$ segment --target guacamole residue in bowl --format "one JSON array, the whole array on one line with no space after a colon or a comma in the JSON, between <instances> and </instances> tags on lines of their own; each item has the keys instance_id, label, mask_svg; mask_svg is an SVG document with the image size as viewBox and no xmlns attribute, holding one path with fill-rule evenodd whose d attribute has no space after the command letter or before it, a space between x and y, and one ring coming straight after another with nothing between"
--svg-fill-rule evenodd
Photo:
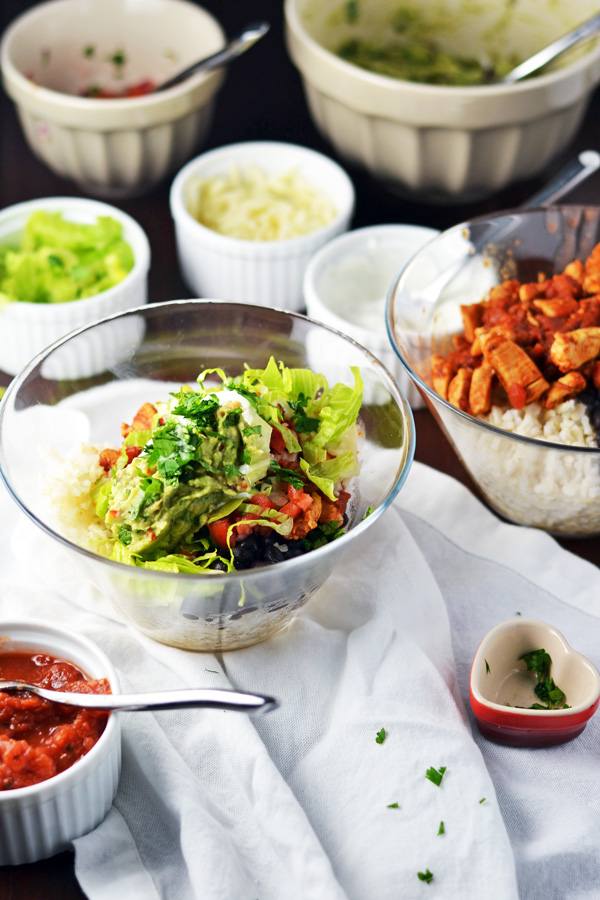
<instances>
[{"instance_id":1,"label":"guacamole residue in bowl","mask_svg":"<svg viewBox=\"0 0 600 900\"><path fill-rule=\"evenodd\" d=\"M134 266L134 254L129 244L122 238L122 225L112 216L99 216L95 223L85 224L66 220L60 212L55 213L39 210L30 215L18 246L13 243L0 246L0 307L15 301L34 303L62 303L85 298L98 294L112 287L124 279Z\"/></svg>"},{"instance_id":2,"label":"guacamole residue in bowl","mask_svg":"<svg viewBox=\"0 0 600 900\"><path fill-rule=\"evenodd\" d=\"M384 36L363 36L360 32L353 36L345 38L336 48L337 54L346 61L362 68L384 76L425 84L461 86L481 85L494 82L513 69L520 61L515 55L501 57L488 53L481 57L467 51L464 55L452 52L442 46L439 35L444 33L444 28L426 18L419 9L398 6L391 17ZM344 14L348 23L360 25L363 11L358 0L348 0L344 5Z\"/></svg>"}]
</instances>

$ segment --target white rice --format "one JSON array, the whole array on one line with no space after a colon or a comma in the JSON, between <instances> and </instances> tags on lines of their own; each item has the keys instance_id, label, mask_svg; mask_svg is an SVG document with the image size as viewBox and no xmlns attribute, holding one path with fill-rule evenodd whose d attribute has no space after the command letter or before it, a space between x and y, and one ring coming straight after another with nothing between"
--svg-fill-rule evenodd
<instances>
[{"instance_id":1,"label":"white rice","mask_svg":"<svg viewBox=\"0 0 600 900\"><path fill-rule=\"evenodd\" d=\"M64 537L81 547L103 555L110 555L110 546L108 542L110 531L96 514L91 492L98 479L106 475L99 463L99 452L110 445L94 446L90 444L81 444L79 449L67 456L62 456L56 450L45 448L43 461L42 494L50 524Z\"/></svg>"},{"instance_id":2,"label":"white rice","mask_svg":"<svg viewBox=\"0 0 600 900\"><path fill-rule=\"evenodd\" d=\"M483 420L505 431L547 442L547 446L540 446L524 441L514 441L482 430L474 440L473 429L452 435L457 449L485 496L496 509L512 521L545 529L557 534L576 535L594 534L600 531L600 454L575 453L571 447L597 448L596 436L584 404L569 399L550 411L535 402L520 410L493 407Z\"/></svg>"}]
</instances>

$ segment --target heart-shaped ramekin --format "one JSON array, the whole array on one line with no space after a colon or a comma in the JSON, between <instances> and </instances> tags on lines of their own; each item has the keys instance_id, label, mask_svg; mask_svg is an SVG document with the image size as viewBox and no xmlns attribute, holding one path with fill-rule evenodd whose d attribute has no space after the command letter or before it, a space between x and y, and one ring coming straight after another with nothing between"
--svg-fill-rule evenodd
<instances>
[{"instance_id":1,"label":"heart-shaped ramekin","mask_svg":"<svg viewBox=\"0 0 600 900\"><path fill-rule=\"evenodd\" d=\"M600 676L596 668L586 657L574 650L553 626L538 620L518 618L500 624L487 633L481 642L473 660L470 677L470 702L480 731L485 737L497 742L514 746L538 747L564 743L578 736L598 707L600 696ZM536 683L535 676L520 658L523 654L543 648L552 658L550 675L565 694L568 708L546 709L530 709L531 704L539 701L533 691Z\"/></svg>"}]
</instances>

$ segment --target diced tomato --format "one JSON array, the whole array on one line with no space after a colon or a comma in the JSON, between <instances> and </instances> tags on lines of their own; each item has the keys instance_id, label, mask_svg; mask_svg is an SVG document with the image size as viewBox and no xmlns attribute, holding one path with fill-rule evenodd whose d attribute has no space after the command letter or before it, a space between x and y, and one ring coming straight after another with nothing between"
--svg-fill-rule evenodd
<instances>
[{"instance_id":1,"label":"diced tomato","mask_svg":"<svg viewBox=\"0 0 600 900\"><path fill-rule=\"evenodd\" d=\"M227 539L228 530L231 524L231 521L229 517L224 517L208 524L208 530L213 541L218 548L228 550Z\"/></svg>"},{"instance_id":2,"label":"diced tomato","mask_svg":"<svg viewBox=\"0 0 600 900\"><path fill-rule=\"evenodd\" d=\"M282 453L285 449L285 441L282 434L277 428L273 428L271 433L270 444L270 448L276 453Z\"/></svg>"},{"instance_id":3,"label":"diced tomato","mask_svg":"<svg viewBox=\"0 0 600 900\"><path fill-rule=\"evenodd\" d=\"M527 394L525 388L517 383L513 383L508 386L507 392L511 405L516 409L521 409L525 404L527 400Z\"/></svg>"},{"instance_id":4,"label":"diced tomato","mask_svg":"<svg viewBox=\"0 0 600 900\"><path fill-rule=\"evenodd\" d=\"M152 542L156 540L156 535L152 530L148 530L146 533L147 538Z\"/></svg>"},{"instance_id":5,"label":"diced tomato","mask_svg":"<svg viewBox=\"0 0 600 900\"><path fill-rule=\"evenodd\" d=\"M115 509L111 509L110 511L109 509L109 517L114 518L118 517L119 515L119 511Z\"/></svg>"},{"instance_id":6,"label":"diced tomato","mask_svg":"<svg viewBox=\"0 0 600 900\"><path fill-rule=\"evenodd\" d=\"M259 494L252 495L249 500L251 504L259 506L263 508L276 509L278 508L276 504L265 494L261 493L257 493Z\"/></svg>"},{"instance_id":7,"label":"diced tomato","mask_svg":"<svg viewBox=\"0 0 600 900\"><path fill-rule=\"evenodd\" d=\"M128 463L131 463L133 459L140 455L142 451L141 447L132 445L125 448L128 459Z\"/></svg>"},{"instance_id":8,"label":"diced tomato","mask_svg":"<svg viewBox=\"0 0 600 900\"><path fill-rule=\"evenodd\" d=\"M280 512L289 516L292 518L296 518L300 513L302 511L300 506L294 502L290 501L280 508Z\"/></svg>"},{"instance_id":9,"label":"diced tomato","mask_svg":"<svg viewBox=\"0 0 600 900\"><path fill-rule=\"evenodd\" d=\"M302 489L296 489L292 484L288 484L288 495L290 502L296 504L301 510L306 511L313 505L313 498Z\"/></svg>"}]
</instances>

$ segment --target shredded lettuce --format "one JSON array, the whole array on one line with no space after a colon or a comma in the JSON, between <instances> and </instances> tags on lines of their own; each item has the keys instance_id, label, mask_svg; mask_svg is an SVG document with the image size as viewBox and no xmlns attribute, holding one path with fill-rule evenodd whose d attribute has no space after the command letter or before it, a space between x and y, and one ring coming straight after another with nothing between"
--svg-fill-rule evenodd
<instances>
[{"instance_id":1,"label":"shredded lettuce","mask_svg":"<svg viewBox=\"0 0 600 900\"><path fill-rule=\"evenodd\" d=\"M55 213L39 210L31 215L25 226L20 246L0 246L0 307L14 301L37 303L62 303L93 296L112 287L125 278L134 265L134 255L130 245L122 238L122 225L111 216L100 216L94 224L82 224L65 220L60 212Z\"/></svg>"}]
</instances>

